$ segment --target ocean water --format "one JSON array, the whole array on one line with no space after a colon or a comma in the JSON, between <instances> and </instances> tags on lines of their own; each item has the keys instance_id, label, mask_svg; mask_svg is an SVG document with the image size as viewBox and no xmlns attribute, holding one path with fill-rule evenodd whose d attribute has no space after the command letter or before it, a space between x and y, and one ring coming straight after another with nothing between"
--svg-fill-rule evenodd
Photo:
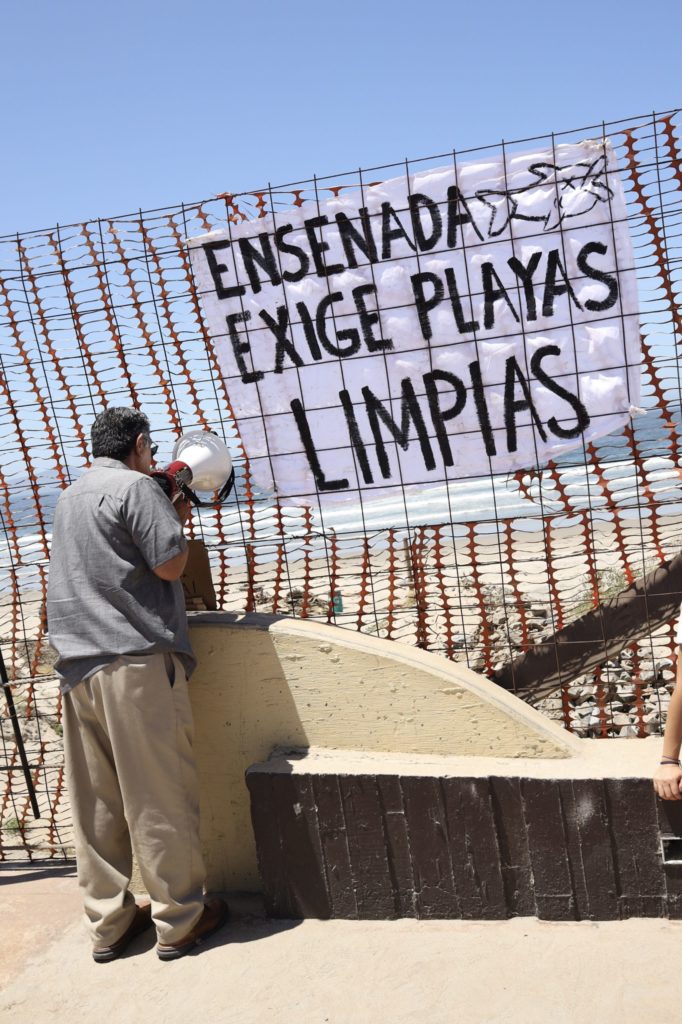
<instances>
[{"instance_id":1,"label":"ocean water","mask_svg":"<svg viewBox=\"0 0 682 1024\"><path fill-rule=\"evenodd\" d=\"M564 514L564 506L546 470L528 472L524 477L525 495L514 476L487 476L428 487L403 490L396 485L394 493L356 503L350 502L327 509L311 508L313 530L323 536L333 532L340 536L394 530L407 530L416 526L450 523L459 524L476 521L482 531L495 532L497 519L514 520L515 530L538 530L540 516ZM577 449L561 456L555 463L574 513L589 511L594 519L607 521L613 518L613 505L622 519L638 519L641 505L649 502L642 492L645 480L658 503L676 507L682 500L682 483L672 451L669 433L663 426L661 410L655 408L635 420L635 435L640 463L635 463L625 435L609 435L594 443L597 463L609 484L611 496L606 497L583 450ZM278 535L273 511L274 496L261 494L257 513L258 535L264 538ZM223 516L224 532L230 539L241 539L240 517L237 508L227 508ZM286 530L287 536L302 536L302 516L292 516ZM208 539L218 533L206 516L202 525ZM679 410L672 420L682 436L682 417Z\"/></svg>"},{"instance_id":2,"label":"ocean water","mask_svg":"<svg viewBox=\"0 0 682 1024\"><path fill-rule=\"evenodd\" d=\"M539 530L541 515L564 514L564 506L546 474L528 477L530 499L523 494L514 478L483 478L404 493L397 489L395 494L361 504L348 504L322 512L314 507L311 512L313 532L321 536L335 533L339 536L395 530L446 523L461 524L476 521L484 531L495 532L497 519L514 520L514 529ZM615 501L618 515L625 519L638 518L642 497L642 469L651 490L660 503L682 505L682 480L671 457L654 456L644 459L639 470L631 459L601 464L612 491L611 502L604 494L593 471L583 464L562 469L561 478L573 512L578 513L590 509L593 518L607 521L613 517L612 506ZM275 516L270 503L264 502L256 514L257 532L263 540L278 536ZM223 514L223 533L229 540L242 541L240 516L236 509ZM219 534L210 517L199 512L199 518L207 541ZM297 537L306 533L301 516L295 516L286 530L286 536Z\"/></svg>"},{"instance_id":3,"label":"ocean water","mask_svg":"<svg viewBox=\"0 0 682 1024\"><path fill-rule=\"evenodd\" d=\"M415 527L447 523L458 524L477 522L481 532L496 532L496 520L512 520L515 530L539 531L543 515L565 516L564 508L546 470L525 474L528 496L522 492L514 476L484 477L407 490L396 487L394 494L326 509L311 506L312 542L307 547L311 554L324 554L332 534L348 539L343 551L352 550L352 539L369 533L380 548L386 530L409 531ZM647 415L635 419L635 434L641 461L636 465L623 435L606 436L594 444L602 473L609 482L611 498L607 499L581 449L568 453L555 461L573 514L589 511L593 520L638 519L641 506L649 503L642 490L645 479L657 505L665 506L666 515L682 510L682 479L672 455L669 434L663 429L660 409L651 409ZM18 527L19 565L3 528L0 534L0 594L11 590L10 570L15 571L21 587L40 587L38 567L46 561L29 488L13 492L12 509ZM243 474L238 473L236 491L221 511L222 533L232 551L231 560L238 563L244 560ZM256 494L256 539L247 541L265 552L281 539L275 515L273 494ZM198 509L194 514L198 533L209 544L219 541L214 510ZM293 542L308 534L300 508L283 512L284 536ZM60 489L48 482L40 488L46 518L49 522ZM682 416L678 410L673 420L682 435Z\"/></svg>"}]
</instances>

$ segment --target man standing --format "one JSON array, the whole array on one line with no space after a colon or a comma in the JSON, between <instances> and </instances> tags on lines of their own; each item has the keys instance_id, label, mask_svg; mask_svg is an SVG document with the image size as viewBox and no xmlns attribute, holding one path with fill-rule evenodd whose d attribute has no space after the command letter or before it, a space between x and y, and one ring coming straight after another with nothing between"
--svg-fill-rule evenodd
<instances>
[{"instance_id":1,"label":"man standing","mask_svg":"<svg viewBox=\"0 0 682 1024\"><path fill-rule=\"evenodd\" d=\"M115 960L138 934L154 923L158 935L157 955L164 960L177 959L226 922L229 913L223 900L203 901L204 868L200 849L198 784L192 746L192 717L186 682L195 666L180 579L188 554L182 527L190 509L173 505L150 475L153 455L148 417L135 409L111 407L96 418L92 430L93 465L59 497L54 519L47 605L50 642L58 654L57 669L61 677L66 775L74 822L78 874L96 962ZM133 850L152 904L137 908L129 889Z\"/></svg>"}]
</instances>

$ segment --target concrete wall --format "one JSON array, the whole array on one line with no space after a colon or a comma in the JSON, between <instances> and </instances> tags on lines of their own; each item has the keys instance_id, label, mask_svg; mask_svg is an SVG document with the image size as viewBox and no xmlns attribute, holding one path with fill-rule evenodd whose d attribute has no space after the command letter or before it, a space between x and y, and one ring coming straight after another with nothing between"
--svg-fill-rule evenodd
<instances>
[{"instance_id":1,"label":"concrete wall","mask_svg":"<svg viewBox=\"0 0 682 1024\"><path fill-rule=\"evenodd\" d=\"M525 760L579 758L581 742L516 698L466 668L414 648L314 622L261 615L238 617L225 613L201 613L190 616L192 641L200 663L190 686L196 726L196 748L202 788L202 834L211 889L260 889L245 771L253 764L267 759L275 747L316 748L398 754L449 756L456 754L471 759L494 756Z\"/></svg>"},{"instance_id":2,"label":"concrete wall","mask_svg":"<svg viewBox=\"0 0 682 1024\"><path fill-rule=\"evenodd\" d=\"M530 915L550 920L610 920L631 917L682 917L682 807L678 802L657 800L650 778L660 752L661 738L643 740L583 741L580 758L557 760L404 757L400 755L318 752L301 758L275 757L247 772L266 906L271 916L364 919L386 919L402 917L488 919Z\"/></svg>"}]
</instances>

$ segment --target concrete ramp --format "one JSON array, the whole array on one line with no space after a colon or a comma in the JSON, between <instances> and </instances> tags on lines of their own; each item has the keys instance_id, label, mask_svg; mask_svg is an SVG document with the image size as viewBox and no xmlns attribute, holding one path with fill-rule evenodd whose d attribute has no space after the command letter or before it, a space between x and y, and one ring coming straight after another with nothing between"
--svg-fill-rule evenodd
<instances>
[{"instance_id":1,"label":"concrete ramp","mask_svg":"<svg viewBox=\"0 0 682 1024\"><path fill-rule=\"evenodd\" d=\"M405 645L306 620L255 614L239 617L225 613L210 612L191 615L191 636L200 664L190 686L196 726L196 747L202 787L202 830L210 884L213 889L260 889L245 773L250 765L267 760L274 748L311 748L397 754L528 759L561 759L579 757L582 743L521 701L465 667Z\"/></svg>"}]
</instances>

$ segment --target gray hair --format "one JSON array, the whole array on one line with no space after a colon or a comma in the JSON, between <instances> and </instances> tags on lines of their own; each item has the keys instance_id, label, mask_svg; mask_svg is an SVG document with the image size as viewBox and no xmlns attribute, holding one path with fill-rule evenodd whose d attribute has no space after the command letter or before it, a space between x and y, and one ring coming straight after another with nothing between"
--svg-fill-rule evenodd
<instances>
[{"instance_id":1,"label":"gray hair","mask_svg":"<svg viewBox=\"0 0 682 1024\"><path fill-rule=\"evenodd\" d=\"M122 407L109 407L95 418L91 432L92 457L106 457L124 461L133 451L137 437L141 434L149 434L150 424L146 415L137 409Z\"/></svg>"}]
</instances>

